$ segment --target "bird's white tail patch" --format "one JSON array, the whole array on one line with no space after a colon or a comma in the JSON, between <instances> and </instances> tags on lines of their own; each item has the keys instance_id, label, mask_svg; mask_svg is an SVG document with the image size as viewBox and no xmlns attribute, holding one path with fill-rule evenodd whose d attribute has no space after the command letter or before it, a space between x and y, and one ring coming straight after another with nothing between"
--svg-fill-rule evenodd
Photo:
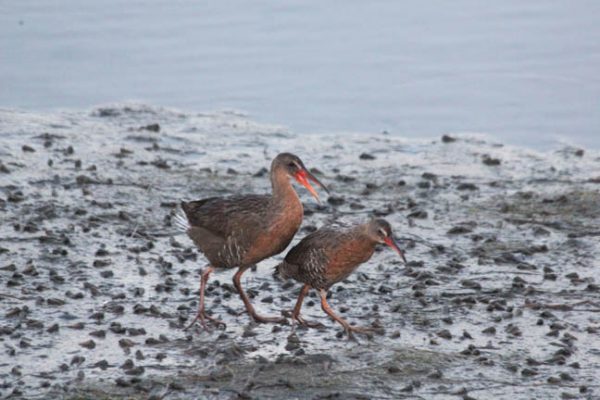
<instances>
[{"instance_id":1,"label":"bird's white tail patch","mask_svg":"<svg viewBox=\"0 0 600 400\"><path fill-rule=\"evenodd\" d=\"M182 209L179 209L177 213L173 218L173 222L175 226L179 231L183 232L187 232L190 227L189 221L188 220L185 214Z\"/></svg>"}]
</instances>

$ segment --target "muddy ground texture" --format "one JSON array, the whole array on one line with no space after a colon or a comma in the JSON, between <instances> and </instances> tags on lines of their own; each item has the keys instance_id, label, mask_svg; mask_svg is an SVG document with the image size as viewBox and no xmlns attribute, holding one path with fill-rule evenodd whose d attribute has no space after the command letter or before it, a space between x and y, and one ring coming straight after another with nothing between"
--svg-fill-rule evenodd
<instances>
[{"instance_id":1,"label":"muddy ground texture","mask_svg":"<svg viewBox=\"0 0 600 400\"><path fill-rule=\"evenodd\" d=\"M295 135L280 127L257 123L238 113L193 114L141 105L122 105L85 112L30 113L0 110L0 398L131 398L135 399L232 398L351 398L496 399L536 398L591 399L600 397L600 179L600 152L567 147L544 153L504 146L472 136L449 136L433 141L415 141L384 133L333 136ZM227 323L226 330L182 329L196 313L199 274L205 263L188 238L171 224L179 200L246 192L262 193L270 190L266 168L279 151L294 151L330 187L332 195L319 206L299 187L307 215L296 240L330 220L362 221L374 214L389 219L406 251L408 266L402 265L394 252L382 248L348 280L332 288L330 304L351 322L385 327L385 334L348 341L320 309L315 293L305 303L304 316L327 324L323 331L252 323L231 283L232 270L214 274L207 289L208 309ZM293 307L300 285L274 282L270 273L283 254L246 273L244 283L261 313L277 314Z\"/></svg>"}]
</instances>

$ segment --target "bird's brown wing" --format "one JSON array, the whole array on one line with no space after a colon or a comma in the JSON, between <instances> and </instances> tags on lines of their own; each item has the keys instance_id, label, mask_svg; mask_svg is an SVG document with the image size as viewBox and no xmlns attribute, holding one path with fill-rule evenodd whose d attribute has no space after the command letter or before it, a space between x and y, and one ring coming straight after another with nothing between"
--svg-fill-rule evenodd
<instances>
[{"instance_id":1,"label":"bird's brown wing","mask_svg":"<svg viewBox=\"0 0 600 400\"><path fill-rule=\"evenodd\" d=\"M221 198L210 198L192 202L182 203L182 207L188 219L190 226L188 233L190 237L215 267L228 267L239 266L244 259L249 249L268 223L269 196L250 195Z\"/></svg>"},{"instance_id":2,"label":"bird's brown wing","mask_svg":"<svg viewBox=\"0 0 600 400\"><path fill-rule=\"evenodd\" d=\"M263 195L243 195L221 198L215 197L194 201L182 203L182 207L190 224L191 228L201 228L210 232L224 239L241 232L248 231L247 235L252 235L252 232L260 229L267 221L265 221L269 205L269 196Z\"/></svg>"},{"instance_id":3,"label":"bird's brown wing","mask_svg":"<svg viewBox=\"0 0 600 400\"><path fill-rule=\"evenodd\" d=\"M282 263L277 266L277 273L284 278L292 278L311 285L316 288L325 288L327 285L325 274L331 257L335 252L340 243L343 243L347 232L330 227L324 227L308 235L289 251Z\"/></svg>"}]
</instances>

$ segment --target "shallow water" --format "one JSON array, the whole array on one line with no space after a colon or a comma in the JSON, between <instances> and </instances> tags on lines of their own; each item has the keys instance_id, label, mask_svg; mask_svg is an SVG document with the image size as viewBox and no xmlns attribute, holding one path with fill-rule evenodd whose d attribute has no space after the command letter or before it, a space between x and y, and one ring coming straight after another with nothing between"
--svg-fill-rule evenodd
<instances>
[{"instance_id":1,"label":"shallow water","mask_svg":"<svg viewBox=\"0 0 600 400\"><path fill-rule=\"evenodd\" d=\"M87 108L100 104L132 100L193 110L238 109L249 113L257 120L282 123L298 134L318 132L386 132L410 138L438 137L445 133L476 132L491 134L503 143L525 145L537 149L556 148L556 140L600 149L600 23L600 3L596 1L482 2L473 0L424 2L379 1L374 4L358 2L251 2L229 1L200 4L196 2L120 1L83 2L71 0L56 2L33 0L4 2L0 7L0 106L37 110Z\"/></svg>"},{"instance_id":2,"label":"shallow water","mask_svg":"<svg viewBox=\"0 0 600 400\"><path fill-rule=\"evenodd\" d=\"M381 134L346 137L292 134L280 126L261 124L237 113L192 113L131 103L83 112L40 113L0 111L0 208L3 222L0 226L0 352L0 397L51 398L120 397L168 399L198 397L226 399L239 395L254 398L415 398L444 399L465 396L502 399L555 397L592 399L598 396L597 373L600 367L600 288L597 281L600 226L600 153L567 147L548 153L501 145L476 136L460 136L453 142L408 139ZM331 305L350 321L367 326L375 321L385 327L385 333L355 343L339 337L340 328L328 320L312 296L305 304L304 315L328 325L320 331L252 324L231 284L232 270L215 274L208 288L208 308L228 323L226 331L181 330L194 314L199 273L205 262L188 239L170 224L178 200L242 192L267 192L269 187L267 176L253 176L279 152L293 149L309 167L319 168L321 179L339 199L319 206L300 188L307 214L297 241L311 228L333 220L360 221L375 213L389 219L406 251L409 264L403 267L392 251L379 251L348 280L333 287ZM284 290L271 276L271 269L283 255L265 261L244 276L244 285L254 291L254 303L261 312L274 314L293 306L299 285ZM360 160L363 151L376 159Z\"/></svg>"}]
</instances>

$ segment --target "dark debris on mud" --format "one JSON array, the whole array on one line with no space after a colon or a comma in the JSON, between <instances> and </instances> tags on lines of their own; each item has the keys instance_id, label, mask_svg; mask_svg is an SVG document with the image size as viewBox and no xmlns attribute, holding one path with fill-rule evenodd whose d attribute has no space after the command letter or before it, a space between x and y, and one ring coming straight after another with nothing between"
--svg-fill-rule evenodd
<instances>
[{"instance_id":1,"label":"dark debris on mud","mask_svg":"<svg viewBox=\"0 0 600 400\"><path fill-rule=\"evenodd\" d=\"M37 114L0 110L0 343L0 398L117 398L152 399L215 398L384 399L415 398L434 399L597 398L600 394L597 379L600 368L600 282L596 279L600 254L600 154L567 149L545 154L491 144L479 138L446 135L439 142L410 142L392 135L320 136L295 136L276 126L258 124L237 113L191 114L139 105L100 108L91 113ZM306 217L297 239L332 220L362 221L372 214L390 219L410 260L406 267L384 248L348 280L332 288L330 304L353 323L385 327L385 333L351 343L321 311L315 292L305 302L306 317L327 324L320 330L252 324L244 312L227 271L214 276L207 288L209 310L227 322L227 330L182 330L195 312L199 274L205 263L186 236L177 232L171 221L180 199L270 190L266 168L278 151L295 151L332 191L332 198L318 206L301 190ZM282 254L248 272L244 282L258 309L277 314L292 307L300 286L275 282L270 273Z\"/></svg>"}]
</instances>

